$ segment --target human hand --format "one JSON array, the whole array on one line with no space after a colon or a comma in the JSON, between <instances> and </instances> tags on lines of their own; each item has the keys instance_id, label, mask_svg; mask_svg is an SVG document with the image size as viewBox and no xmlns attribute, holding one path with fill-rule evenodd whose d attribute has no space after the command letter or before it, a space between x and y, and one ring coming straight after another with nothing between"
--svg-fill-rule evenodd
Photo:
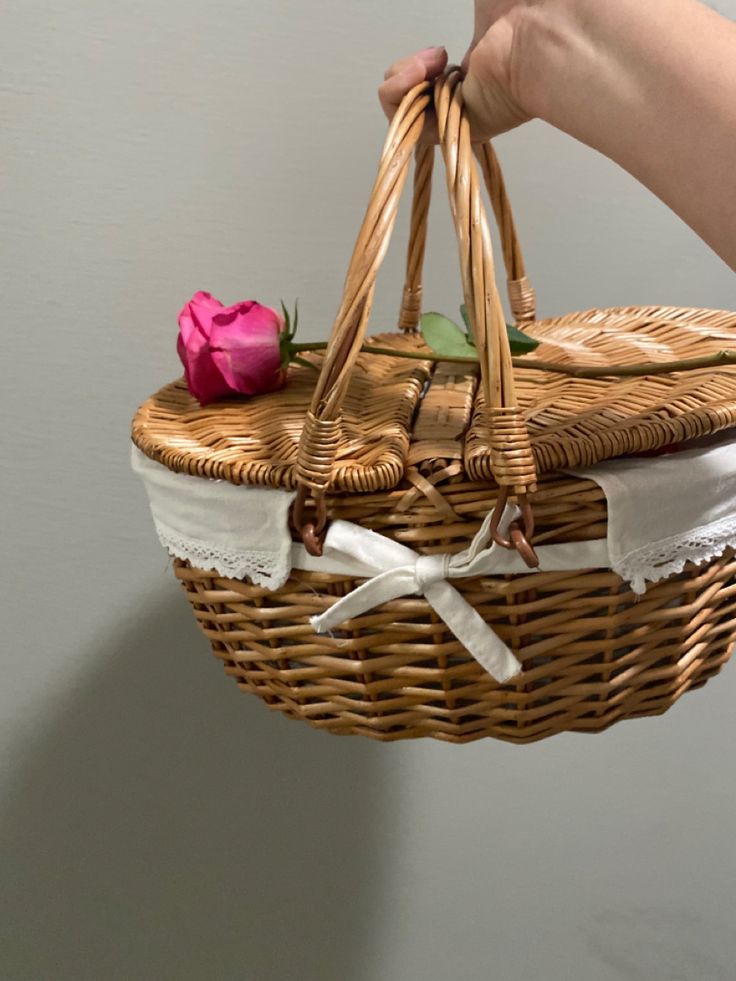
<instances>
[{"instance_id":1,"label":"human hand","mask_svg":"<svg viewBox=\"0 0 736 981\"><path fill-rule=\"evenodd\" d=\"M519 48L523 39L524 17L528 5L518 0L475 0L475 27L472 42L461 64L465 75L463 94L470 121L473 140L480 142L517 126L531 117L532 113L525 109L519 96L519 65L521 58ZM431 80L443 71L447 64L447 54L443 46L426 49L396 62L386 71L383 83L379 89L379 98L386 115L391 119L403 98L411 88L425 80ZM437 141L436 121L429 115L422 137L424 141Z\"/></svg>"},{"instance_id":2,"label":"human hand","mask_svg":"<svg viewBox=\"0 0 736 981\"><path fill-rule=\"evenodd\" d=\"M733 192L736 159L736 24L696 0L621 0L474 0L475 26L472 42L463 60L463 92L473 140L482 142L535 116L619 164L667 204L732 267L736 269L736 196ZM388 71L379 92L386 115L392 117L405 94L417 83L436 77L448 64L444 49L435 47L396 63ZM437 141L436 125L429 114L422 138Z\"/></svg>"},{"instance_id":3,"label":"human hand","mask_svg":"<svg viewBox=\"0 0 736 981\"><path fill-rule=\"evenodd\" d=\"M417 85L426 80L431 80L438 76L447 66L448 56L445 48L441 46L430 47L397 61L386 70L383 83L378 89L379 99L388 119L392 119L405 95ZM438 143L437 123L434 110L430 108L427 112L421 142Z\"/></svg>"}]
</instances>

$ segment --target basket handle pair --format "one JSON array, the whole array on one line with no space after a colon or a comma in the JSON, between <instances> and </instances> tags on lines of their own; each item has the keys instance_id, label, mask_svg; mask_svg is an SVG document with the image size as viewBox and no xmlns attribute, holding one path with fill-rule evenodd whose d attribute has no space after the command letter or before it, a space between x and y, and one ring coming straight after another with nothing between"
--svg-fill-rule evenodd
<instances>
[{"instance_id":1,"label":"basket handle pair","mask_svg":"<svg viewBox=\"0 0 736 981\"><path fill-rule=\"evenodd\" d=\"M516 400L512 365L504 314L496 285L491 240L474 160L468 120L464 111L460 70L453 68L431 83L422 83L407 93L390 125L370 200L351 258L339 308L301 436L295 467L299 486L292 517L308 549L319 555L326 519L325 495L329 486L340 439L340 410L351 372L360 351L372 306L377 273L387 250L411 159L423 128L425 112L433 100L445 165L451 209L457 236L464 298L478 351L489 428L488 443L494 477L501 489L495 511L499 519L509 493L518 495L524 514L524 530L517 529L516 541L495 538L507 547L515 547L520 539L531 540L533 521L526 497L536 488L536 469L526 426ZM317 506L317 521L304 521L304 504L310 492ZM415 196L414 212L426 229L426 204ZM420 277L424 246L421 240L416 268Z\"/></svg>"},{"instance_id":2,"label":"basket handle pair","mask_svg":"<svg viewBox=\"0 0 736 981\"><path fill-rule=\"evenodd\" d=\"M536 301L535 292L527 278L524 260L501 168L491 142L472 145L481 168L500 235L503 256L507 277L507 292L511 311L516 323L522 327L536 319ZM434 146L420 143L416 146L412 206L404 288L398 323L400 330L411 333L417 330L422 312L422 279L434 158Z\"/></svg>"}]
</instances>

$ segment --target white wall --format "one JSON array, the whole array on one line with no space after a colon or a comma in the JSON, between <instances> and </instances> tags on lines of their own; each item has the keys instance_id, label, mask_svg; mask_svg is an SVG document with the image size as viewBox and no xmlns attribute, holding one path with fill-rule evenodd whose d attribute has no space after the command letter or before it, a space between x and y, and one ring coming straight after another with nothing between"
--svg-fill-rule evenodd
<instances>
[{"instance_id":1,"label":"white wall","mask_svg":"<svg viewBox=\"0 0 736 981\"><path fill-rule=\"evenodd\" d=\"M734 668L661 719L626 723L597 738L568 734L521 750L489 741L458 748L427 741L390 746L332 738L278 718L236 690L209 654L155 540L142 489L128 471L128 425L137 403L179 370L174 349L176 312L193 290L207 288L224 299L299 300L307 337L327 332L385 128L374 93L385 64L407 51L443 41L458 60L469 35L470 7L433 0L323 0L319 3L180 0L25 0L6 10L0 62L4 249L2 386L3 624L1 707L3 869L0 962L1 981L219 981L532 981L725 981L735 976ZM498 141L544 314L597 305L662 302L734 308L734 275L667 210L609 162L537 123ZM453 311L460 293L446 203L438 193L428 267L428 305ZM388 255L373 326L392 325L400 292L402 245Z\"/></svg>"}]
</instances>

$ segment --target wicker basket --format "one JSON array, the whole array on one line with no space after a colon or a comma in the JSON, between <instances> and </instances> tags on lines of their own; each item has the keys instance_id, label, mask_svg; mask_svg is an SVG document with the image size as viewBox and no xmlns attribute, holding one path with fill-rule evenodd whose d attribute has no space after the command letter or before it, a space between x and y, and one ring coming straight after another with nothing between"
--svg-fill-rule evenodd
<instances>
[{"instance_id":1,"label":"wicker basket","mask_svg":"<svg viewBox=\"0 0 736 981\"><path fill-rule=\"evenodd\" d=\"M433 86L419 86L406 98L389 131L369 206L350 264L342 302L318 375L296 366L285 390L246 401L225 401L201 409L180 381L165 387L141 407L134 421L133 440L144 453L172 470L230 481L296 489L295 527L316 550L324 522L343 517L424 553L461 551L489 512L508 497L534 505L535 543L581 542L606 537L606 500L597 484L560 473L569 468L687 440L736 425L736 370L730 366L631 378L581 378L562 373L585 347L585 361L600 365L672 360L719 351L736 335L736 314L658 307L594 310L538 322L497 160L489 146L475 148L501 234L512 312L541 343L526 365L513 366L493 266L490 242L457 71L451 71ZM726 662L736 635L736 558L730 553L651 586L640 599L609 569L488 576L456 581L455 585L518 656L524 671L510 683L499 684L471 657L422 597L397 599L349 622L333 635L317 636L308 621L362 581L326 572L295 571L275 592L176 561L174 566L200 626L229 675L272 708L331 732L389 740L425 736L461 743L486 736L527 743L565 730L597 732L621 719L663 713L687 690L703 685ZM463 290L480 352L481 383L462 365L426 361L417 328L433 151L417 144L426 108L433 102L437 113L452 211L459 242ZM361 354L377 272L387 246L412 154L416 156L410 246L399 331L369 341L382 349L401 348L415 359ZM538 372L531 361L555 361L561 373Z\"/></svg>"}]
</instances>

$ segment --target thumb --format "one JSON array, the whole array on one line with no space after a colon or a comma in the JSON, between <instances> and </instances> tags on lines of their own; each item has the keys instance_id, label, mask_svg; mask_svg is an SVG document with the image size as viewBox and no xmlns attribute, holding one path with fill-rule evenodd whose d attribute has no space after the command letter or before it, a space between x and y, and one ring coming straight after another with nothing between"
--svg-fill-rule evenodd
<instances>
[{"instance_id":1,"label":"thumb","mask_svg":"<svg viewBox=\"0 0 736 981\"><path fill-rule=\"evenodd\" d=\"M472 141L483 142L518 126L529 118L513 99L504 68L504 50L507 45L497 43L504 40L501 23L484 36L479 45L472 50L468 58L466 75L463 84L463 97L471 129Z\"/></svg>"}]
</instances>

